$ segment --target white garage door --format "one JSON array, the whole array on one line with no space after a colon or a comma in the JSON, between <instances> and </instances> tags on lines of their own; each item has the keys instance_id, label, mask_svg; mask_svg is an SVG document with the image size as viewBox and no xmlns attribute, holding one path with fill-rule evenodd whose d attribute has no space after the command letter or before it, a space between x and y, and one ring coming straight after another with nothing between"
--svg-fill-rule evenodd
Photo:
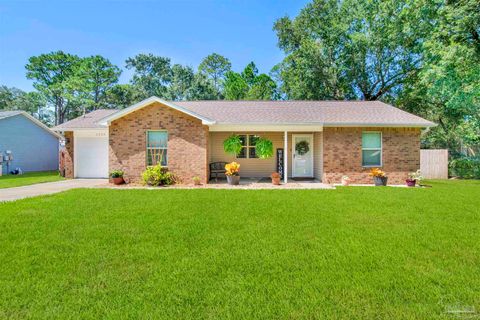
<instances>
[{"instance_id":1,"label":"white garage door","mask_svg":"<svg viewBox=\"0 0 480 320\"><path fill-rule=\"evenodd\" d=\"M80 136L75 138L74 147L74 153L76 162L75 166L75 176L79 178L108 178L108 136Z\"/></svg>"}]
</instances>

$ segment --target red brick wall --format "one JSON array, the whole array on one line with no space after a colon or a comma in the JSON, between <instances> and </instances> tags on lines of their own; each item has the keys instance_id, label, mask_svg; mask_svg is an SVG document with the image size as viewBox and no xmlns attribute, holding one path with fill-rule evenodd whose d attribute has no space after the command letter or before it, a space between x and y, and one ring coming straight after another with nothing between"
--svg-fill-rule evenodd
<instances>
[{"instance_id":1,"label":"red brick wall","mask_svg":"<svg viewBox=\"0 0 480 320\"><path fill-rule=\"evenodd\" d=\"M387 173L389 184L404 184L409 172L417 171L420 167L420 129L414 128L324 128L323 163L324 161L323 181L329 183L340 183L342 175L347 175L352 179L352 183L373 183L372 178L368 174L371 168L362 168L362 131L382 131L383 155L383 166L380 168Z\"/></svg>"},{"instance_id":2,"label":"red brick wall","mask_svg":"<svg viewBox=\"0 0 480 320\"><path fill-rule=\"evenodd\" d=\"M65 177L68 178L74 178L74 138L72 130L67 132L64 132L64 136L66 140L65 143L65 148L62 152L60 158L60 163L59 168L60 166L60 170L62 170L62 165L65 170ZM62 153L63 155L63 160L62 157Z\"/></svg>"},{"instance_id":3,"label":"red brick wall","mask_svg":"<svg viewBox=\"0 0 480 320\"><path fill-rule=\"evenodd\" d=\"M120 169L125 172L125 180L131 182L141 182L141 173L146 169L146 131L151 130L166 130L168 134L168 169L175 174L185 183L191 183L194 176L200 177L202 181L207 182L208 160L207 162L208 127L202 125L201 121L195 118L158 103L154 103L112 122L109 128L109 170Z\"/></svg>"}]
</instances>

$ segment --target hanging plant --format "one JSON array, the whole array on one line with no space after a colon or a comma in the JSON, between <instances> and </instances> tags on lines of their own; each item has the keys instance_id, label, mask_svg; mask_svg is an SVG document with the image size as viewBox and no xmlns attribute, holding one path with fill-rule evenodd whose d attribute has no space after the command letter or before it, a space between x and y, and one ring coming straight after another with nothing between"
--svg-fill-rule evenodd
<instances>
[{"instance_id":1,"label":"hanging plant","mask_svg":"<svg viewBox=\"0 0 480 320\"><path fill-rule=\"evenodd\" d=\"M226 139L223 143L224 149L225 152L230 154L237 155L241 152L242 148L242 142L239 136L237 135L232 135Z\"/></svg>"},{"instance_id":2,"label":"hanging plant","mask_svg":"<svg viewBox=\"0 0 480 320\"><path fill-rule=\"evenodd\" d=\"M264 138L259 138L256 142L255 147L256 145L256 155L261 159L265 159L269 158L273 156L273 144L271 140Z\"/></svg>"},{"instance_id":3,"label":"hanging plant","mask_svg":"<svg viewBox=\"0 0 480 320\"><path fill-rule=\"evenodd\" d=\"M309 152L309 144L308 142L304 140L297 143L295 147L296 152L300 155L304 155Z\"/></svg>"}]
</instances>

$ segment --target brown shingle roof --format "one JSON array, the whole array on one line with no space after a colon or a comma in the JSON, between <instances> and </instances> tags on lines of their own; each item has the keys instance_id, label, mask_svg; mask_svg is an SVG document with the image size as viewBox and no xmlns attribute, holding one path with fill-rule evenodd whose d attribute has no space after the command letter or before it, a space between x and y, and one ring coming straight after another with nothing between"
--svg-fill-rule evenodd
<instances>
[{"instance_id":1,"label":"brown shingle roof","mask_svg":"<svg viewBox=\"0 0 480 320\"><path fill-rule=\"evenodd\" d=\"M112 114L117 112L119 110L113 109L99 109L89 113L71 120L52 128L52 130L59 131L66 131L74 129L105 128L105 126L98 123L98 121Z\"/></svg>"},{"instance_id":2,"label":"brown shingle roof","mask_svg":"<svg viewBox=\"0 0 480 320\"><path fill-rule=\"evenodd\" d=\"M434 123L379 101L183 101L174 103L213 120L218 123L233 124L310 124L316 123L326 125L371 125L375 124L382 125L398 125L430 126Z\"/></svg>"},{"instance_id":3,"label":"brown shingle roof","mask_svg":"<svg viewBox=\"0 0 480 320\"><path fill-rule=\"evenodd\" d=\"M169 103L184 110L213 121L216 124L235 124L239 125L248 124L270 124L274 125L291 124L316 124L326 126L403 126L428 127L436 124L380 101L237 101L215 100L213 101L181 101ZM53 129L61 132L70 129L95 128L105 128L105 118L115 118L115 114L118 110L105 109L95 111L62 124ZM129 109L133 111L156 101L162 103L163 100L153 97L128 108L122 110L123 114ZM121 117L120 113L117 117Z\"/></svg>"}]
</instances>

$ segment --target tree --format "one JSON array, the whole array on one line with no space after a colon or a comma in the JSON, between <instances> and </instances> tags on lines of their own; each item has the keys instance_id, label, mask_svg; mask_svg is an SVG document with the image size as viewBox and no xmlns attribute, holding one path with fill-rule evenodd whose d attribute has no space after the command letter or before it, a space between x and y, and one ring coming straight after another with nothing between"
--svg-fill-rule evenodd
<instances>
[{"instance_id":1,"label":"tree","mask_svg":"<svg viewBox=\"0 0 480 320\"><path fill-rule=\"evenodd\" d=\"M136 103L149 97L147 93L141 88L137 86L129 84L117 84L112 87L106 92L106 100L107 108L117 108L122 109L130 106Z\"/></svg>"},{"instance_id":2,"label":"tree","mask_svg":"<svg viewBox=\"0 0 480 320\"><path fill-rule=\"evenodd\" d=\"M102 107L106 107L107 105L106 101L107 91L113 87L118 81L121 71L118 67L114 65L107 59L99 55L92 56L82 59L82 75L83 83L86 93L86 98L91 106L88 108L94 110Z\"/></svg>"},{"instance_id":3,"label":"tree","mask_svg":"<svg viewBox=\"0 0 480 320\"><path fill-rule=\"evenodd\" d=\"M413 0L374 0L370 1L354 0L339 1L335 0L315 0L304 8L297 17L292 20L287 17L277 20L273 28L277 33L279 46L287 55L280 65L280 75L284 83L282 89L290 99L342 99L359 98L367 100L376 100L396 93L406 79L415 76L421 66L421 53L423 40L430 29L430 18L433 8L429 7L425 10L414 10Z\"/></svg>"},{"instance_id":4,"label":"tree","mask_svg":"<svg viewBox=\"0 0 480 320\"><path fill-rule=\"evenodd\" d=\"M187 91L192 85L195 76L194 72L192 68L187 66L183 66L179 64L174 64L171 70L171 81L169 86L167 92L166 98L170 100L176 101L185 100L187 99Z\"/></svg>"},{"instance_id":5,"label":"tree","mask_svg":"<svg viewBox=\"0 0 480 320\"><path fill-rule=\"evenodd\" d=\"M226 100L239 100L244 99L249 89L248 84L241 74L232 71L228 71L226 75L224 87L224 92L223 94Z\"/></svg>"},{"instance_id":6,"label":"tree","mask_svg":"<svg viewBox=\"0 0 480 320\"><path fill-rule=\"evenodd\" d=\"M422 70L414 80L405 84L405 88L398 100L398 104L408 110L428 118L440 125L430 130L423 140L424 147L448 148L453 156L465 154L474 155L480 151L480 2L471 0L458 2L440 1L436 4L436 12L435 25L425 42L424 63ZM423 7L429 4L424 0L419 0L416 6Z\"/></svg>"},{"instance_id":7,"label":"tree","mask_svg":"<svg viewBox=\"0 0 480 320\"><path fill-rule=\"evenodd\" d=\"M40 92L26 92L14 87L10 88L2 85L0 88L0 110L19 110L28 112L30 114L46 124L53 124L53 115L51 111L47 106L46 98Z\"/></svg>"},{"instance_id":8,"label":"tree","mask_svg":"<svg viewBox=\"0 0 480 320\"><path fill-rule=\"evenodd\" d=\"M133 85L140 87L150 96L156 96L166 98L168 95L168 87L172 79L171 63L169 58L155 56L152 54L139 54L132 58L128 58L126 61L126 69L133 69L134 73L131 82Z\"/></svg>"},{"instance_id":9,"label":"tree","mask_svg":"<svg viewBox=\"0 0 480 320\"><path fill-rule=\"evenodd\" d=\"M18 106L17 102L20 97L26 94L25 93L25 92L15 87L9 88L7 86L1 85L0 88L0 110L18 110Z\"/></svg>"},{"instance_id":10,"label":"tree","mask_svg":"<svg viewBox=\"0 0 480 320\"><path fill-rule=\"evenodd\" d=\"M248 100L266 100L277 99L277 84L273 81L271 77L265 74L261 74L256 77L247 93L245 98Z\"/></svg>"},{"instance_id":11,"label":"tree","mask_svg":"<svg viewBox=\"0 0 480 320\"><path fill-rule=\"evenodd\" d=\"M221 94L217 89L205 75L200 73L195 73L194 77L190 87L186 91L186 100L216 100Z\"/></svg>"},{"instance_id":12,"label":"tree","mask_svg":"<svg viewBox=\"0 0 480 320\"><path fill-rule=\"evenodd\" d=\"M265 74L258 74L258 70L254 62L250 62L240 74L232 71L227 72L224 87L224 95L227 100L239 100L243 99L252 100L269 100L278 98L277 87L276 82L269 76Z\"/></svg>"},{"instance_id":13,"label":"tree","mask_svg":"<svg viewBox=\"0 0 480 320\"><path fill-rule=\"evenodd\" d=\"M41 93L43 94L47 101L53 104L55 112L54 121L56 125L64 122L68 113L74 110L80 104L74 101L78 95L78 84L82 82L77 71L80 67L81 60L78 56L65 53L60 51L47 54L31 57L26 67L27 71L27 78L35 80L33 86Z\"/></svg>"},{"instance_id":14,"label":"tree","mask_svg":"<svg viewBox=\"0 0 480 320\"><path fill-rule=\"evenodd\" d=\"M215 88L219 91L221 91L223 87L223 82L225 78L227 72L231 71L231 64L229 60L223 56L216 53L213 53L204 58L200 64L198 68L199 72L207 76L207 78L211 79Z\"/></svg>"}]
</instances>

